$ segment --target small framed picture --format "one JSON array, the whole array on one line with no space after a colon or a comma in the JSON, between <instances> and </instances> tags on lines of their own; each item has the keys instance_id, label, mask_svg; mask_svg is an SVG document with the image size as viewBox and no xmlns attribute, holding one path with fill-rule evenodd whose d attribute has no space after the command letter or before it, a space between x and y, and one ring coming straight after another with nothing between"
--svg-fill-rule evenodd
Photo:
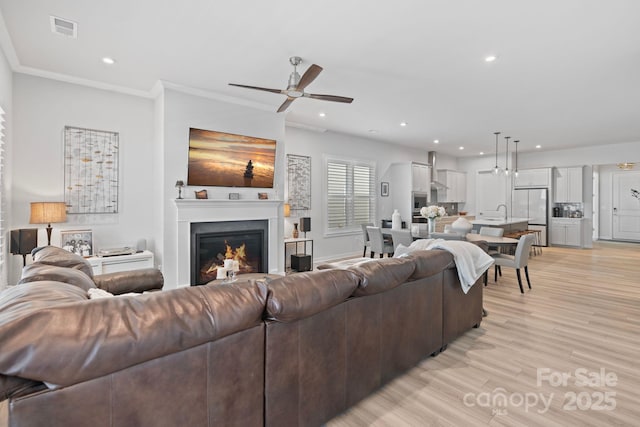
<instances>
[{"instance_id":1,"label":"small framed picture","mask_svg":"<svg viewBox=\"0 0 640 427\"><path fill-rule=\"evenodd\" d=\"M381 182L381 196L384 197L388 197L389 195L389 182Z\"/></svg>"},{"instance_id":2,"label":"small framed picture","mask_svg":"<svg viewBox=\"0 0 640 427\"><path fill-rule=\"evenodd\" d=\"M267 200L268 198L268 193L258 193L258 198L261 200Z\"/></svg>"},{"instance_id":3,"label":"small framed picture","mask_svg":"<svg viewBox=\"0 0 640 427\"><path fill-rule=\"evenodd\" d=\"M195 191L195 195L196 199L208 199L208 197L207 190L205 189L199 191Z\"/></svg>"},{"instance_id":4,"label":"small framed picture","mask_svg":"<svg viewBox=\"0 0 640 427\"><path fill-rule=\"evenodd\" d=\"M61 244L62 248L68 251L84 257L91 257L94 253L93 247L92 230L66 230L61 232Z\"/></svg>"}]
</instances>

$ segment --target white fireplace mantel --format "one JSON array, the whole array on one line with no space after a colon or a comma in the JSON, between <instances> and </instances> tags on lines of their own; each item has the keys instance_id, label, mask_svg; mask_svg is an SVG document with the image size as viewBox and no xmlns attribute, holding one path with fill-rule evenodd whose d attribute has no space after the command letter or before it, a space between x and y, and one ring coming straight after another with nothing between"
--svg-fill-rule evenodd
<instances>
[{"instance_id":1,"label":"white fireplace mantel","mask_svg":"<svg viewBox=\"0 0 640 427\"><path fill-rule=\"evenodd\" d=\"M191 224L202 222L236 221L251 220L268 220L268 239L269 243L268 266L268 272L275 274L282 273L284 266L284 255L281 243L283 239L283 227L281 219L283 200L258 200L194 199L174 199L177 212L177 271L178 287L189 286L191 278L190 269L191 245L190 241L191 235Z\"/></svg>"}]
</instances>

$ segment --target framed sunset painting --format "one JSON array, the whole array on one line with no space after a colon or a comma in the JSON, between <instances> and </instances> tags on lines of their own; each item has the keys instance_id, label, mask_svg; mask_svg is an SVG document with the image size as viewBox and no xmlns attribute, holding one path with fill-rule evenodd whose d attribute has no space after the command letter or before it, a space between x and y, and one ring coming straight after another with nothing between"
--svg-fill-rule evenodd
<instances>
[{"instance_id":1,"label":"framed sunset painting","mask_svg":"<svg viewBox=\"0 0 640 427\"><path fill-rule=\"evenodd\" d=\"M188 185L197 186L245 187L260 188L273 188L276 153L276 140L191 128L189 132L188 172Z\"/></svg>"}]
</instances>

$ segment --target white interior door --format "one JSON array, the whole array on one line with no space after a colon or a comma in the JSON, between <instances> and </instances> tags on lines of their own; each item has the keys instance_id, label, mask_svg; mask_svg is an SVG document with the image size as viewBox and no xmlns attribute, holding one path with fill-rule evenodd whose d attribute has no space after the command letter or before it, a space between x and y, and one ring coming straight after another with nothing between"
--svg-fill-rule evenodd
<instances>
[{"instance_id":1,"label":"white interior door","mask_svg":"<svg viewBox=\"0 0 640 427\"><path fill-rule=\"evenodd\" d=\"M634 240L640 241L640 172L619 172L613 174L613 216L612 220L613 230L613 239Z\"/></svg>"}]
</instances>

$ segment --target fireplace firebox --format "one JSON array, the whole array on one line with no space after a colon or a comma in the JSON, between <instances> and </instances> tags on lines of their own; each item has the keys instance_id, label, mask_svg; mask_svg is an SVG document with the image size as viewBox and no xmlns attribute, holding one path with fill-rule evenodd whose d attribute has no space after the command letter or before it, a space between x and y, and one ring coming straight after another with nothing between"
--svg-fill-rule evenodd
<instances>
[{"instance_id":1,"label":"fireplace firebox","mask_svg":"<svg viewBox=\"0 0 640 427\"><path fill-rule=\"evenodd\" d=\"M238 274L251 273L262 273L268 271L268 220L252 220L248 221L202 222L191 224L191 285L202 285L216 279L218 275L218 269L223 267L225 259L232 259L238 262L239 269Z\"/></svg>"}]
</instances>

